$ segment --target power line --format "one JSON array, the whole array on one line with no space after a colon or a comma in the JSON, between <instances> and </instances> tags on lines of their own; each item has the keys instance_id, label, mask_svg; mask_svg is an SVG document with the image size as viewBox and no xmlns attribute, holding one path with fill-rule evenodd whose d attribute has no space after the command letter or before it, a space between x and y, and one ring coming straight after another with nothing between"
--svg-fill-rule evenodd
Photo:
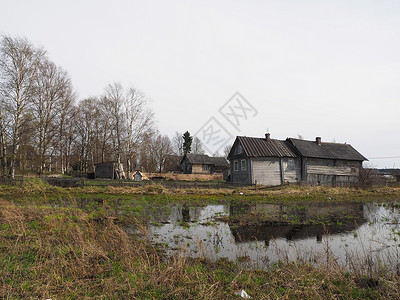
<instances>
[{"instance_id":1,"label":"power line","mask_svg":"<svg viewBox=\"0 0 400 300\"><path fill-rule=\"evenodd\" d=\"M393 159L400 158L400 156L393 156L391 157L378 157L368 158L371 159Z\"/></svg>"}]
</instances>

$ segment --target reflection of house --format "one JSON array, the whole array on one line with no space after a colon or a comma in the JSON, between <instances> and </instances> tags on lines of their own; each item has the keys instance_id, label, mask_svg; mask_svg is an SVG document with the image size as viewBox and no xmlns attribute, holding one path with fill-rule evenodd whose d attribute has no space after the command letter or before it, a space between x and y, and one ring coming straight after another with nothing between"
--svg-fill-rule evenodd
<instances>
[{"instance_id":1,"label":"reflection of house","mask_svg":"<svg viewBox=\"0 0 400 300\"><path fill-rule=\"evenodd\" d=\"M364 208L362 204L345 204L339 205L335 204L329 205L312 205L308 207L299 208L295 206L287 206L268 204L259 204L252 206L238 206L240 207L230 206L230 216L239 216L245 213L259 213L264 216L271 216L271 225L264 222L260 224L247 224L243 226L237 226L237 224L231 228L234 237L237 242L244 242L256 240L259 241L264 241L268 244L271 239L284 238L288 240L305 239L303 238L316 237L318 241L326 234L335 234L352 231L366 222L364 214ZM317 224L310 224L310 220L314 221L323 220L328 223L327 225ZM295 225L290 225L294 221L301 224ZM348 219L344 216L352 216Z\"/></svg>"},{"instance_id":2,"label":"reflection of house","mask_svg":"<svg viewBox=\"0 0 400 300\"><path fill-rule=\"evenodd\" d=\"M314 237L316 237L317 241L321 241L323 235L345 233L357 229L360 225L351 222L340 225L336 224L324 225L309 225L311 224L303 225L279 225L281 226L262 224L263 225L245 226L235 226L231 228L234 237L236 242L263 241L268 245L271 240L280 238L284 238L287 240L296 240Z\"/></svg>"},{"instance_id":3,"label":"reflection of house","mask_svg":"<svg viewBox=\"0 0 400 300\"><path fill-rule=\"evenodd\" d=\"M231 181L247 184L278 185L288 183L298 183L302 182L310 184L345 184L357 181L362 162L366 159L349 144L329 143L321 143L321 138L317 137L315 141L307 141L298 139L288 138L282 141L281 140L271 139L269 134L265 134L265 138L258 138L237 136L228 157L231 167Z\"/></svg>"},{"instance_id":4,"label":"reflection of house","mask_svg":"<svg viewBox=\"0 0 400 300\"><path fill-rule=\"evenodd\" d=\"M185 154L181 161L181 171L186 174L208 174L221 173L230 166L224 157L209 157L208 155L196 154Z\"/></svg>"}]
</instances>

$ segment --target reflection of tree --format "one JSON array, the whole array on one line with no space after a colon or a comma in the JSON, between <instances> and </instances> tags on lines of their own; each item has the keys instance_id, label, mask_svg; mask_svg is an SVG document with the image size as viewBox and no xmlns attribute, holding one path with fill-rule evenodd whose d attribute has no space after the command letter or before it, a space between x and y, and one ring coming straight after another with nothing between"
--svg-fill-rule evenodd
<instances>
[{"instance_id":1,"label":"reflection of tree","mask_svg":"<svg viewBox=\"0 0 400 300\"><path fill-rule=\"evenodd\" d=\"M170 221L170 210L164 207L148 207L147 211L150 218L157 222L162 223L166 223ZM171 208L171 212L172 214L172 210Z\"/></svg>"},{"instance_id":2,"label":"reflection of tree","mask_svg":"<svg viewBox=\"0 0 400 300\"><path fill-rule=\"evenodd\" d=\"M182 221L185 222L190 222L190 213L189 208L185 205L184 205L181 210L182 212Z\"/></svg>"},{"instance_id":3,"label":"reflection of tree","mask_svg":"<svg viewBox=\"0 0 400 300\"><path fill-rule=\"evenodd\" d=\"M202 209L204 208L200 207L193 207L191 208L190 209L190 216L191 220L199 220L201 215Z\"/></svg>"}]
</instances>

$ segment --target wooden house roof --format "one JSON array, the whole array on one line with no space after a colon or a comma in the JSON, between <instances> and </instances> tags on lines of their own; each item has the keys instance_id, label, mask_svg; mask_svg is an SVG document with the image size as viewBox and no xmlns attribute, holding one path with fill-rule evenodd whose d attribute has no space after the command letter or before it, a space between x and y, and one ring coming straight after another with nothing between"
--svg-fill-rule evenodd
<instances>
[{"instance_id":1,"label":"wooden house roof","mask_svg":"<svg viewBox=\"0 0 400 300\"><path fill-rule=\"evenodd\" d=\"M274 139L258 138L252 137L238 136L237 138L242 146L245 152L248 157L297 157L297 156L288 143L284 141Z\"/></svg>"},{"instance_id":2,"label":"wooden house roof","mask_svg":"<svg viewBox=\"0 0 400 300\"><path fill-rule=\"evenodd\" d=\"M311 141L289 138L286 140L291 143L299 153L301 156L306 157L316 158L333 159L346 160L363 161L367 159L356 150L349 144L335 143L328 143L315 141Z\"/></svg>"},{"instance_id":3,"label":"wooden house roof","mask_svg":"<svg viewBox=\"0 0 400 300\"><path fill-rule=\"evenodd\" d=\"M189 153L182 158L182 162L183 161L185 157L186 157L191 164L212 165L214 163L208 155L197 154L193 154Z\"/></svg>"},{"instance_id":4,"label":"wooden house roof","mask_svg":"<svg viewBox=\"0 0 400 300\"><path fill-rule=\"evenodd\" d=\"M225 158L226 157L210 157L212 161L214 166L217 167L229 167L229 163L228 162Z\"/></svg>"}]
</instances>

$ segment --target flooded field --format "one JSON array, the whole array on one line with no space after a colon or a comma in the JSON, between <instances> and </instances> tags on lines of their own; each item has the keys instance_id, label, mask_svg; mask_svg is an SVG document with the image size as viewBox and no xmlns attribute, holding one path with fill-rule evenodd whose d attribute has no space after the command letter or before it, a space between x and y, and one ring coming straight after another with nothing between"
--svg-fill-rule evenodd
<instances>
[{"instance_id":1,"label":"flooded field","mask_svg":"<svg viewBox=\"0 0 400 300\"><path fill-rule=\"evenodd\" d=\"M149 237L153 243L164 245L169 256L179 251L191 257L203 257L213 260L224 258L235 261L244 268L266 268L279 261L305 261L318 264L329 264L336 263L349 269L364 269L369 272L384 265L395 271L400 261L400 217L399 206L395 204L359 204L336 204L327 205L287 206L268 204L246 205L241 206L213 205L202 207L186 207L181 205L153 209L148 230Z\"/></svg>"}]
</instances>

